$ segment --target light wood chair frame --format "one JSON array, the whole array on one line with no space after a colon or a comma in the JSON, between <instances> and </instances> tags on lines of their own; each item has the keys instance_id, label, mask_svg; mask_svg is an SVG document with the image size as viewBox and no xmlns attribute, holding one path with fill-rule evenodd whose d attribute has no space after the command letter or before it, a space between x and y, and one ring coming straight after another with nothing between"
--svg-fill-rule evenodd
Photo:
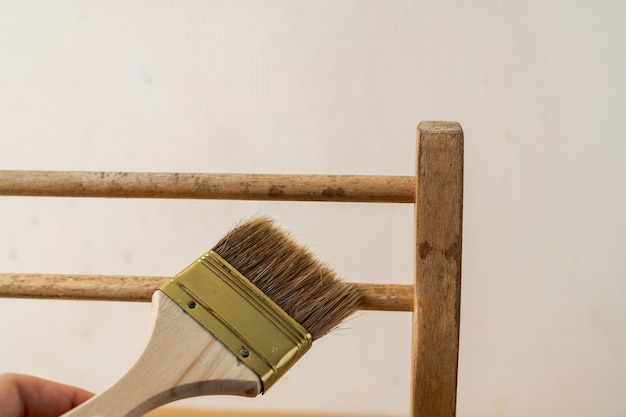
<instances>
[{"instance_id":1,"label":"light wood chair frame","mask_svg":"<svg viewBox=\"0 0 626 417\"><path fill-rule=\"evenodd\" d=\"M220 199L413 203L414 207L415 242L414 285L384 284L359 284L364 297L362 309L409 311L413 312L410 414L414 417L451 417L456 415L456 404L460 317L463 198L463 133L459 123L426 121L419 124L417 134L415 176L349 176L151 173L30 171L0 171L0 195L42 196ZM165 281L163 277L37 275L21 274L0 274L0 297L17 297L149 301L152 292Z\"/></svg>"}]
</instances>

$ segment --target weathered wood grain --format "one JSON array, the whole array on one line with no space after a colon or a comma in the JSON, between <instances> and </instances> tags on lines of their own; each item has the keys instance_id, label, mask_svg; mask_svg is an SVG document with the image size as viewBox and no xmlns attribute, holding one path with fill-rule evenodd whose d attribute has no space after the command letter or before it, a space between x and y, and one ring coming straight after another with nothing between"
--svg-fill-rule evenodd
<instances>
[{"instance_id":1,"label":"weathered wood grain","mask_svg":"<svg viewBox=\"0 0 626 417\"><path fill-rule=\"evenodd\" d=\"M122 198L214 199L251 200L314 201L404 203L414 203L415 179L411 176L319 175L224 174L192 173L101 172L85 171L16 171L0 170L0 195L15 196L95 197Z\"/></svg>"},{"instance_id":2,"label":"weathered wood grain","mask_svg":"<svg viewBox=\"0 0 626 417\"><path fill-rule=\"evenodd\" d=\"M413 343L412 417L455 417L460 320L462 224L463 194L463 133L458 123L440 122L421 122L418 128L416 170L415 235L415 291Z\"/></svg>"},{"instance_id":3,"label":"weathered wood grain","mask_svg":"<svg viewBox=\"0 0 626 417\"><path fill-rule=\"evenodd\" d=\"M5 273L0 275L0 297L90 300L113 301L138 301L149 302L155 290L165 283L170 278L162 277L131 276L87 275L33 274L13 274ZM363 301L359 308L366 310L399 311L413 311L413 286L397 284L376 284L356 283L363 296Z\"/></svg>"}]
</instances>

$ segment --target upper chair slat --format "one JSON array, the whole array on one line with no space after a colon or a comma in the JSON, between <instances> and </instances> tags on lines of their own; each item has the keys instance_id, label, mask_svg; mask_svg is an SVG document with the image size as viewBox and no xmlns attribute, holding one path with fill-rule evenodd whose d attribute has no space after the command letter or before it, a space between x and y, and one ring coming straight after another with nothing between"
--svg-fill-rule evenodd
<instances>
[{"instance_id":1,"label":"upper chair slat","mask_svg":"<svg viewBox=\"0 0 626 417\"><path fill-rule=\"evenodd\" d=\"M174 173L118 172L74 171L34 171L0 170L0 195L15 196L82 197L129 198L208 199L253 200L357 202L402 203L415 203L415 177L411 176L324 175L305 175Z\"/></svg>"}]
</instances>

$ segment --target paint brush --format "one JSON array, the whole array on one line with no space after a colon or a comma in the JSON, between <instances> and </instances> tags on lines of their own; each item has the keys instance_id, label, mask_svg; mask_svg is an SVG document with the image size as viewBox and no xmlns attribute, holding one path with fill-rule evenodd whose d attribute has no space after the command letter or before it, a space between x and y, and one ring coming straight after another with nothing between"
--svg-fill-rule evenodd
<instances>
[{"instance_id":1,"label":"paint brush","mask_svg":"<svg viewBox=\"0 0 626 417\"><path fill-rule=\"evenodd\" d=\"M236 395L253 397L265 392L311 347L312 342L332 330L357 309L361 296L356 286L339 280L331 269L321 263L309 252L280 229L269 218L259 217L239 225L222 238L215 247L156 291L153 296L153 322L149 336L139 357L127 373L109 389L67 413L62 417L138 417L159 406L183 398L204 395Z\"/></svg>"}]
</instances>

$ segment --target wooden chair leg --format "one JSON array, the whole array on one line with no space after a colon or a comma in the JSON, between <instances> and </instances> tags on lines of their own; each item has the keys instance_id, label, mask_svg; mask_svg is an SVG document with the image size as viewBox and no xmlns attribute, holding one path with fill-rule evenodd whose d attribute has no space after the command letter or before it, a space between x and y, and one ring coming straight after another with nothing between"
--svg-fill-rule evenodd
<instances>
[{"instance_id":1,"label":"wooden chair leg","mask_svg":"<svg viewBox=\"0 0 626 417\"><path fill-rule=\"evenodd\" d=\"M411 415L415 417L453 417L456 413L456 398L460 317L463 186L463 133L459 124L451 122L421 122L418 128L416 167L415 236L415 285L413 321L413 353Z\"/></svg>"}]
</instances>

